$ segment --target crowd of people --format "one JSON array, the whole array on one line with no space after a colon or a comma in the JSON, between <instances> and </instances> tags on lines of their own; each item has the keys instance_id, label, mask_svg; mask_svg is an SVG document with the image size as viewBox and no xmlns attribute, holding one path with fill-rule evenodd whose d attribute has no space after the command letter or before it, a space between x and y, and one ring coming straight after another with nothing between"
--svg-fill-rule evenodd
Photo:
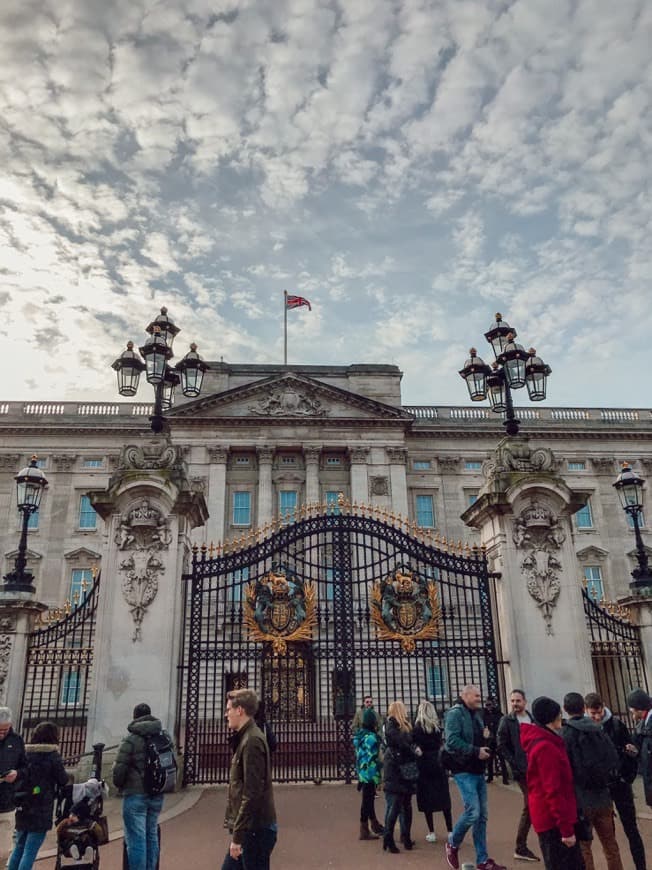
<instances>
[{"instance_id":1,"label":"crowd of people","mask_svg":"<svg viewBox=\"0 0 652 870\"><path fill-rule=\"evenodd\" d=\"M561 705L551 697L536 697L529 709L525 694L520 688L510 693L510 712L503 716L494 697L483 702L478 686L467 684L445 716L443 728L430 701L420 702L412 724L404 703L397 699L389 705L384 722L374 709L372 696L366 696L353 721L358 788L361 792L360 840L382 839L383 851L399 853L394 831L398 820L400 842L407 851L413 848L413 795L427 826L426 842L436 843L434 813L442 813L447 832L444 846L447 863L454 870L460 868L460 853L467 833L471 830L477 870L507 870L488 855L487 838L488 807L487 784L497 774L507 783L511 775L523 795L523 805L516 829L514 860L544 864L546 870L594 870L592 843L598 838L609 870L623 870L623 861L616 838L615 813L622 824L635 870L646 870L645 848L638 828L632 784L638 773L642 774L646 803L652 807L652 699L643 689L634 689L626 699L636 727L634 733L608 709L598 694L567 693ZM449 783L453 779L463 803L462 813L453 824ZM382 826L376 817L374 799L381 783L385 798L385 814ZM528 847L528 836L533 826L538 838L541 858Z\"/></svg>"}]
</instances>

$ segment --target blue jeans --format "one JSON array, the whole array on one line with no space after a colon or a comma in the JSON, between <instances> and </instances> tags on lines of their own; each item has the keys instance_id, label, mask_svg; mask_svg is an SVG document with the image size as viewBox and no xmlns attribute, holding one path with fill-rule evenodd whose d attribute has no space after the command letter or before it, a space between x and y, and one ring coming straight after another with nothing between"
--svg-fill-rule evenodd
<instances>
[{"instance_id":1,"label":"blue jeans","mask_svg":"<svg viewBox=\"0 0 652 870\"><path fill-rule=\"evenodd\" d=\"M123 801L123 819L124 833L130 870L156 870L159 855L158 832L158 819L163 803L163 795L152 796L144 794L126 795Z\"/></svg>"},{"instance_id":2,"label":"blue jeans","mask_svg":"<svg viewBox=\"0 0 652 870\"><path fill-rule=\"evenodd\" d=\"M385 792L386 806L384 825L385 832L389 837L393 837L394 830L397 818L399 820L400 834L402 839L411 839L412 811L412 797L410 793L404 794L389 793Z\"/></svg>"},{"instance_id":3,"label":"blue jeans","mask_svg":"<svg viewBox=\"0 0 652 870\"><path fill-rule=\"evenodd\" d=\"M38 832L16 831L15 838L15 845L8 864L8 870L31 870L34 864L38 852L46 836L46 832Z\"/></svg>"},{"instance_id":4,"label":"blue jeans","mask_svg":"<svg viewBox=\"0 0 652 870\"><path fill-rule=\"evenodd\" d=\"M486 840L488 811L487 806L487 789L484 774L459 773L452 775L460 792L464 807L463 813L457 821L449 838L449 843L456 848L460 847L469 828L473 828L473 841L476 854L476 863L481 864L488 859Z\"/></svg>"},{"instance_id":5,"label":"blue jeans","mask_svg":"<svg viewBox=\"0 0 652 870\"><path fill-rule=\"evenodd\" d=\"M275 845L277 837L276 825L245 833L242 845L242 854L241 859L234 859L227 853L221 870L269 870L271 853Z\"/></svg>"}]
</instances>

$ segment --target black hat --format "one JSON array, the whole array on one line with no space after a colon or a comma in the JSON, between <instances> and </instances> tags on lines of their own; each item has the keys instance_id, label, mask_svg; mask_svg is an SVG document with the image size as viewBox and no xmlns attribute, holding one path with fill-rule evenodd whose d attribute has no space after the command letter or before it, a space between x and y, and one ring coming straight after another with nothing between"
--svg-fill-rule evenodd
<instances>
[{"instance_id":1,"label":"black hat","mask_svg":"<svg viewBox=\"0 0 652 870\"><path fill-rule=\"evenodd\" d=\"M532 715L536 723L544 727L557 719L561 712L561 706L554 700L546 696L542 696L535 699L531 706Z\"/></svg>"},{"instance_id":2,"label":"black hat","mask_svg":"<svg viewBox=\"0 0 652 870\"><path fill-rule=\"evenodd\" d=\"M627 704L629 708L636 710L642 710L647 711L652 708L652 700L648 694L643 689L637 688L629 693L627 697Z\"/></svg>"}]
</instances>

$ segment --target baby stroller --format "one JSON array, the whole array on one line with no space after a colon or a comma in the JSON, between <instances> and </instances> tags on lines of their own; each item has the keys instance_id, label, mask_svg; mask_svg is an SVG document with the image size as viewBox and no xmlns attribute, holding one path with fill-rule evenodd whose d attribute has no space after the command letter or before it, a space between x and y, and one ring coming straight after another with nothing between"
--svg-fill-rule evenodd
<instances>
[{"instance_id":1,"label":"baby stroller","mask_svg":"<svg viewBox=\"0 0 652 870\"><path fill-rule=\"evenodd\" d=\"M67 785L60 790L55 807L55 817L57 836L57 852L55 870L64 870L69 867L78 870L99 870L100 862L99 847L108 841L108 827L106 817L103 813L103 801L107 791L105 783L101 779L102 755L104 744L96 744L94 748L92 777L85 783Z\"/></svg>"}]
</instances>

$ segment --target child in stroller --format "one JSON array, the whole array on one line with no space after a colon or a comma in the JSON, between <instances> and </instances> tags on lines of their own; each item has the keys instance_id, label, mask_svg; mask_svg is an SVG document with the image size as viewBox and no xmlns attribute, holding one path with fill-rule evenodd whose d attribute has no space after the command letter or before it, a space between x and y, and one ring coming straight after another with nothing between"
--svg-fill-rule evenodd
<instances>
[{"instance_id":1,"label":"child in stroller","mask_svg":"<svg viewBox=\"0 0 652 870\"><path fill-rule=\"evenodd\" d=\"M73 866L95 870L99 868L99 846L107 842L108 836L106 818L103 814L103 801L106 788L105 784L92 776L87 782L79 784L69 784L62 789L56 806L57 858L55 869L59 870L63 866ZM62 857L73 859L76 863L72 865L62 865Z\"/></svg>"}]
</instances>

